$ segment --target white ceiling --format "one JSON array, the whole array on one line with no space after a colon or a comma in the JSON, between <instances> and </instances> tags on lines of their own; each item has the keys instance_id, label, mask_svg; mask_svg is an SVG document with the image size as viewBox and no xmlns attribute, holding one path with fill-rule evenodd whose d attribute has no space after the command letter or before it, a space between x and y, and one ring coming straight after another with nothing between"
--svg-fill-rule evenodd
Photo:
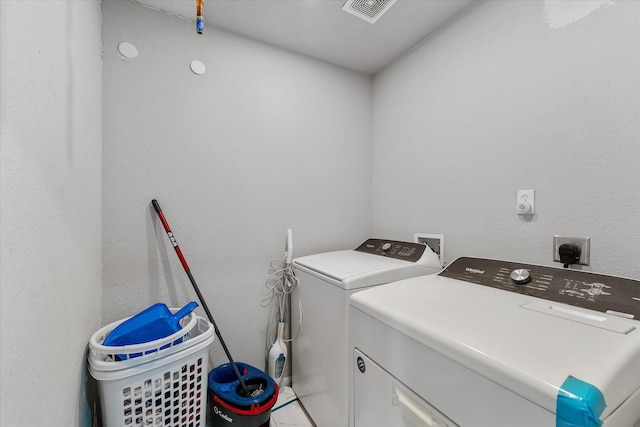
<instances>
[{"instance_id":1,"label":"white ceiling","mask_svg":"<svg viewBox=\"0 0 640 427\"><path fill-rule=\"evenodd\" d=\"M367 74L373 74L404 53L416 43L462 9L470 4L473 0L399 0L373 25L342 10L345 0L205 0L204 9L205 30L202 37L207 37L207 27L212 25L228 31ZM195 0L133 0L153 8L182 16L195 22Z\"/></svg>"}]
</instances>

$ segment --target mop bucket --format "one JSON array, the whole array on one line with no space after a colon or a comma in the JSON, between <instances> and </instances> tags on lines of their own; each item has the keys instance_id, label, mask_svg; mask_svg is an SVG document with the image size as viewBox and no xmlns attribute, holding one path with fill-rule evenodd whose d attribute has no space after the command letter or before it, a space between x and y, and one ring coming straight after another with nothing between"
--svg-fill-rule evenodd
<instances>
[{"instance_id":1,"label":"mop bucket","mask_svg":"<svg viewBox=\"0 0 640 427\"><path fill-rule=\"evenodd\" d=\"M270 423L271 409L277 401L278 393L278 386L271 377L262 371L248 364L236 362L237 367L247 388L251 395L247 396L235 373L231 364L223 364L210 371L208 375L208 383L211 405L212 427L268 427Z\"/></svg>"}]
</instances>

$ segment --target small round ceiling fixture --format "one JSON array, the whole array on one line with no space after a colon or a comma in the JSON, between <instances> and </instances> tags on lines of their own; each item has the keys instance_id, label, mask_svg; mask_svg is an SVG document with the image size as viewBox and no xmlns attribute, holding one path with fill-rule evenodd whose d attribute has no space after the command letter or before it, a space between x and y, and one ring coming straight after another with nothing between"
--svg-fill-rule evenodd
<instances>
[{"instance_id":1,"label":"small round ceiling fixture","mask_svg":"<svg viewBox=\"0 0 640 427\"><path fill-rule=\"evenodd\" d=\"M201 75L205 73L206 68L204 64L201 61L197 60L193 60L190 65L190 67L193 73L197 75Z\"/></svg>"},{"instance_id":2,"label":"small round ceiling fixture","mask_svg":"<svg viewBox=\"0 0 640 427\"><path fill-rule=\"evenodd\" d=\"M130 59L132 59L138 56L138 51L136 47L131 43L127 42L122 42L118 45L118 49L123 58Z\"/></svg>"}]
</instances>

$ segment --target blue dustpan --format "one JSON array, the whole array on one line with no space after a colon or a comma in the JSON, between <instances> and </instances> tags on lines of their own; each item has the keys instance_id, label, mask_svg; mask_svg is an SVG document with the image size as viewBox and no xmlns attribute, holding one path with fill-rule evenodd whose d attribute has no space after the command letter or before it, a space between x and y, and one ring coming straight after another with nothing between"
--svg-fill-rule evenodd
<instances>
[{"instance_id":1,"label":"blue dustpan","mask_svg":"<svg viewBox=\"0 0 640 427\"><path fill-rule=\"evenodd\" d=\"M170 336L181 329L180 320L194 310L199 305L195 302L190 302L174 314L172 314L168 307L162 303L155 304L125 321L112 330L105 338L102 344L106 346L121 346L145 343Z\"/></svg>"}]
</instances>

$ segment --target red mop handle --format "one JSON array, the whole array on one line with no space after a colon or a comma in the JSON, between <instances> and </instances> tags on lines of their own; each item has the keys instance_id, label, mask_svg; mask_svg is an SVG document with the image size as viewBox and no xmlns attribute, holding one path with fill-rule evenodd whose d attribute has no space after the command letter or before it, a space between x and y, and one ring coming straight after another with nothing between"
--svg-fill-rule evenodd
<instances>
[{"instance_id":1,"label":"red mop handle","mask_svg":"<svg viewBox=\"0 0 640 427\"><path fill-rule=\"evenodd\" d=\"M166 232L171 243L174 248L181 263L185 271L189 272L190 269L184 256L173 234L157 200L153 199L152 202L154 208Z\"/></svg>"},{"instance_id":2,"label":"red mop handle","mask_svg":"<svg viewBox=\"0 0 640 427\"><path fill-rule=\"evenodd\" d=\"M172 245L173 246L184 269L195 291L210 322L213 324L214 330L229 360L246 396L250 396L251 395L228 349L212 315L200 291L178 244L161 209L157 200L153 199L152 203L157 214L160 219Z\"/></svg>"}]
</instances>

